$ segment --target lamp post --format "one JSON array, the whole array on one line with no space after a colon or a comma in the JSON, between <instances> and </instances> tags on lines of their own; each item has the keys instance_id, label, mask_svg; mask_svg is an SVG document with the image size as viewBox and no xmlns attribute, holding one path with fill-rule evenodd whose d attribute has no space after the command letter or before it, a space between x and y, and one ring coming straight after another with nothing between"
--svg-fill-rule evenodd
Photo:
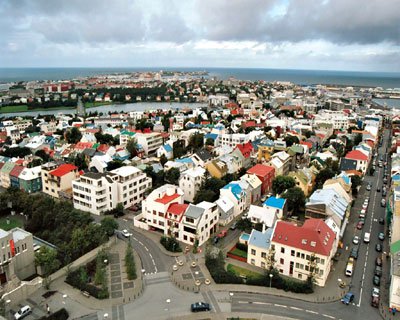
<instances>
[{"instance_id":1,"label":"lamp post","mask_svg":"<svg viewBox=\"0 0 400 320\"><path fill-rule=\"evenodd\" d=\"M270 280L270 290L272 286L272 282L273 274L272 273L269 274Z\"/></svg>"}]
</instances>

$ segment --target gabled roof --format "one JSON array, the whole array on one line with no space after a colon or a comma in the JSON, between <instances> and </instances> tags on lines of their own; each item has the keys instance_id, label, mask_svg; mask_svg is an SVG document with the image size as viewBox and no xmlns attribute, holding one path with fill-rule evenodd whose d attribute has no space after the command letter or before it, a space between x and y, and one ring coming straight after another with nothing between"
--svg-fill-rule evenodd
<instances>
[{"instance_id":1,"label":"gabled roof","mask_svg":"<svg viewBox=\"0 0 400 320\"><path fill-rule=\"evenodd\" d=\"M77 170L77 168L75 165L69 164L61 164L58 168L48 173L54 176L60 177L65 175L71 172L72 171Z\"/></svg>"},{"instance_id":2,"label":"gabled roof","mask_svg":"<svg viewBox=\"0 0 400 320\"><path fill-rule=\"evenodd\" d=\"M254 175L265 177L274 172L275 170L273 167L260 164L257 164L251 168L247 170L247 173L252 174L256 174Z\"/></svg>"},{"instance_id":3,"label":"gabled roof","mask_svg":"<svg viewBox=\"0 0 400 320\"><path fill-rule=\"evenodd\" d=\"M173 151L172 147L168 144L167 144L163 145L163 146L166 152L172 152Z\"/></svg>"},{"instance_id":4,"label":"gabled roof","mask_svg":"<svg viewBox=\"0 0 400 320\"><path fill-rule=\"evenodd\" d=\"M207 150L203 149L201 150L200 150L195 153L202 161L206 161L212 158L212 156Z\"/></svg>"},{"instance_id":5,"label":"gabled roof","mask_svg":"<svg viewBox=\"0 0 400 320\"><path fill-rule=\"evenodd\" d=\"M269 249L271 243L271 239L273 234L273 230L274 229L270 228L265 231L266 232L261 232L255 229L253 229L249 238L248 242L249 246L254 246L259 248L268 249Z\"/></svg>"},{"instance_id":6,"label":"gabled roof","mask_svg":"<svg viewBox=\"0 0 400 320\"><path fill-rule=\"evenodd\" d=\"M180 195L176 193L172 195L167 195L165 192L164 196L155 200L157 202L164 204L164 205L169 203L174 200L178 198Z\"/></svg>"},{"instance_id":7,"label":"gabled roof","mask_svg":"<svg viewBox=\"0 0 400 320\"><path fill-rule=\"evenodd\" d=\"M249 158L253 149L252 143L250 142L248 142L244 144L238 144L237 147L242 154L245 158Z\"/></svg>"},{"instance_id":8,"label":"gabled roof","mask_svg":"<svg viewBox=\"0 0 400 320\"><path fill-rule=\"evenodd\" d=\"M186 210L189 205L187 204L171 203L167 210L167 213L169 213L180 216L181 214L182 216L184 212L185 213Z\"/></svg>"},{"instance_id":9,"label":"gabled roof","mask_svg":"<svg viewBox=\"0 0 400 320\"><path fill-rule=\"evenodd\" d=\"M238 183L231 182L223 187L223 189L225 189L230 190L235 197L236 199L240 199L243 191L241 187Z\"/></svg>"},{"instance_id":10,"label":"gabled roof","mask_svg":"<svg viewBox=\"0 0 400 320\"><path fill-rule=\"evenodd\" d=\"M350 159L364 161L368 161L368 156L365 155L365 154L358 150L353 150L349 152L348 152L346 156L345 157L346 159Z\"/></svg>"},{"instance_id":11,"label":"gabled roof","mask_svg":"<svg viewBox=\"0 0 400 320\"><path fill-rule=\"evenodd\" d=\"M326 224L322 219L315 219L311 218L306 220L303 226L300 227L291 223L283 221L277 221L272 240L273 242L314 253L325 256L329 256L335 239L335 234Z\"/></svg>"},{"instance_id":12,"label":"gabled roof","mask_svg":"<svg viewBox=\"0 0 400 320\"><path fill-rule=\"evenodd\" d=\"M267 206L277 208L282 210L283 209L286 202L286 199L282 198L277 198L273 196L271 196L262 204L265 206Z\"/></svg>"},{"instance_id":13,"label":"gabled roof","mask_svg":"<svg viewBox=\"0 0 400 320\"><path fill-rule=\"evenodd\" d=\"M9 175L15 177L17 177L18 178L21 173L21 172L26 168L20 165L16 165L10 172Z\"/></svg>"}]
</instances>

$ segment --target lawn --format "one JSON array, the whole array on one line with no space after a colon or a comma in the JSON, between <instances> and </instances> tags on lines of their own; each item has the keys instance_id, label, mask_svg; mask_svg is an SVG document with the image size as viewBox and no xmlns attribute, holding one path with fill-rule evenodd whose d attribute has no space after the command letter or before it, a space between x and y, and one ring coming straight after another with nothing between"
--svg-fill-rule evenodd
<instances>
[{"instance_id":1,"label":"lawn","mask_svg":"<svg viewBox=\"0 0 400 320\"><path fill-rule=\"evenodd\" d=\"M84 107L86 108L90 108L97 107L105 105L115 104L115 102L85 102Z\"/></svg>"},{"instance_id":2,"label":"lawn","mask_svg":"<svg viewBox=\"0 0 400 320\"><path fill-rule=\"evenodd\" d=\"M245 276L248 278L255 278L262 277L263 275L259 273L243 268L230 264L228 264L227 267L227 271L232 273L238 276Z\"/></svg>"},{"instance_id":3,"label":"lawn","mask_svg":"<svg viewBox=\"0 0 400 320\"><path fill-rule=\"evenodd\" d=\"M247 258L247 252L244 251L237 248L234 248L236 249L230 251L231 254L244 258Z\"/></svg>"},{"instance_id":4,"label":"lawn","mask_svg":"<svg viewBox=\"0 0 400 320\"><path fill-rule=\"evenodd\" d=\"M14 216L8 216L9 222L11 223L7 224L7 217L4 217L0 218L0 228L6 231L7 231L16 227L23 227L23 223L20 217Z\"/></svg>"},{"instance_id":5,"label":"lawn","mask_svg":"<svg viewBox=\"0 0 400 320\"><path fill-rule=\"evenodd\" d=\"M77 107L71 106L61 106L44 108L40 108L28 109L28 106L26 105L16 105L14 106L6 106L0 107L0 113L5 113L24 112L33 112L38 111L55 110L74 109Z\"/></svg>"}]
</instances>

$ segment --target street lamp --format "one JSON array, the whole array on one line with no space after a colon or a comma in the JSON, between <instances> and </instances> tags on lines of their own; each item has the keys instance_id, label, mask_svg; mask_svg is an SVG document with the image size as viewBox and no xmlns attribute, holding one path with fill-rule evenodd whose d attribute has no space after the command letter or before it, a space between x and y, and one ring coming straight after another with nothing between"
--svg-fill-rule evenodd
<instances>
[{"instance_id":1,"label":"street lamp","mask_svg":"<svg viewBox=\"0 0 400 320\"><path fill-rule=\"evenodd\" d=\"M272 273L269 274L270 280L270 290L272 286L272 282L273 274Z\"/></svg>"}]
</instances>

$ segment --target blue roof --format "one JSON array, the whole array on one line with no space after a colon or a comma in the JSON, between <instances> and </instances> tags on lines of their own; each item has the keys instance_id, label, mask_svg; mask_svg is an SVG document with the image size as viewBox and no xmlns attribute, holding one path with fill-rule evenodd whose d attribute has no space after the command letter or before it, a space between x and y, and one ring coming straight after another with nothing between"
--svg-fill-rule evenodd
<instances>
[{"instance_id":1,"label":"blue roof","mask_svg":"<svg viewBox=\"0 0 400 320\"><path fill-rule=\"evenodd\" d=\"M391 178L391 179L396 181L399 180L400 180L400 175L393 175Z\"/></svg>"},{"instance_id":2,"label":"blue roof","mask_svg":"<svg viewBox=\"0 0 400 320\"><path fill-rule=\"evenodd\" d=\"M211 133L207 133L205 136L205 139L209 139L208 138L215 140L216 138L217 140L218 134Z\"/></svg>"},{"instance_id":3,"label":"blue roof","mask_svg":"<svg viewBox=\"0 0 400 320\"><path fill-rule=\"evenodd\" d=\"M173 151L172 147L168 144L166 144L163 146L166 151L168 152L172 152Z\"/></svg>"},{"instance_id":4,"label":"blue roof","mask_svg":"<svg viewBox=\"0 0 400 320\"><path fill-rule=\"evenodd\" d=\"M177 159L174 161L181 163L193 163L193 160L190 158L183 158L181 159Z\"/></svg>"},{"instance_id":5,"label":"blue roof","mask_svg":"<svg viewBox=\"0 0 400 320\"><path fill-rule=\"evenodd\" d=\"M248 244L251 245L255 246L259 248L269 249L273 232L273 228L268 228L265 232L261 232L254 229L252 230Z\"/></svg>"},{"instance_id":6,"label":"blue roof","mask_svg":"<svg viewBox=\"0 0 400 320\"><path fill-rule=\"evenodd\" d=\"M338 176L341 177L345 182L345 183L349 185L350 183L351 185L351 178L344 172L343 172Z\"/></svg>"},{"instance_id":7,"label":"blue roof","mask_svg":"<svg viewBox=\"0 0 400 320\"><path fill-rule=\"evenodd\" d=\"M273 196L269 198L263 203L266 206L275 207L273 208L283 209L284 206L286 201L284 198L277 198Z\"/></svg>"},{"instance_id":8,"label":"blue roof","mask_svg":"<svg viewBox=\"0 0 400 320\"><path fill-rule=\"evenodd\" d=\"M223 187L223 189L227 189L231 190L232 194L234 195L236 199L240 199L241 198L241 194L243 190L242 189L240 185L236 183L231 182Z\"/></svg>"}]
</instances>

